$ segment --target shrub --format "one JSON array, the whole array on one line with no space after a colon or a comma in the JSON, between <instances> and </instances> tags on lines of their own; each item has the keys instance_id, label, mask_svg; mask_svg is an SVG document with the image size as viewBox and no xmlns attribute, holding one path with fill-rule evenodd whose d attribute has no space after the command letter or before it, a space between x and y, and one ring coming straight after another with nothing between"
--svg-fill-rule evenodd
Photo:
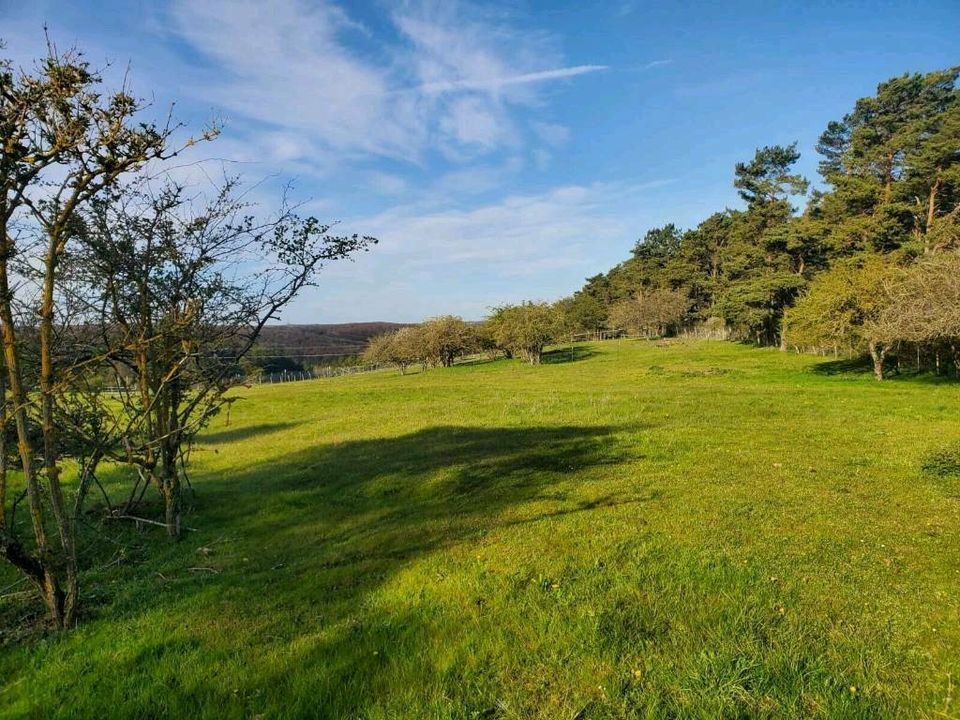
<instances>
[{"instance_id":1,"label":"shrub","mask_svg":"<svg viewBox=\"0 0 960 720\"><path fill-rule=\"evenodd\" d=\"M538 364L541 360L544 347L556 339L560 330L558 312L551 306L545 303L527 302L519 305L508 305L496 308L487 321L486 327L498 346L510 356L517 356L532 364Z\"/></svg>"}]
</instances>

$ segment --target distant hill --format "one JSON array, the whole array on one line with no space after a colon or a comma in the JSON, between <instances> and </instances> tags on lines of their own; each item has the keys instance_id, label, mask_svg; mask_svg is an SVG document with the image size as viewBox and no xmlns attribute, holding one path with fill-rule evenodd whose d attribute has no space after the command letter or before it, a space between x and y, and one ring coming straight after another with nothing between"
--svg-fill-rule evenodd
<instances>
[{"instance_id":1,"label":"distant hill","mask_svg":"<svg viewBox=\"0 0 960 720\"><path fill-rule=\"evenodd\" d=\"M265 327L257 344L257 354L261 356L280 356L297 361L305 365L320 364L342 358L358 355L362 353L371 337L398 329L403 324L386 322L363 322L361 323L279 325Z\"/></svg>"}]
</instances>

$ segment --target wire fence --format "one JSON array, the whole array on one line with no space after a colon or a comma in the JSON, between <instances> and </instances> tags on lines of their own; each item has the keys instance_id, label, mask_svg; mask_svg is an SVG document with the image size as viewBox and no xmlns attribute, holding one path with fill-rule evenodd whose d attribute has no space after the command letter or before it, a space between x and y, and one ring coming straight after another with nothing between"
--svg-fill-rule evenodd
<instances>
[{"instance_id":1,"label":"wire fence","mask_svg":"<svg viewBox=\"0 0 960 720\"><path fill-rule=\"evenodd\" d=\"M343 366L329 366L300 370L288 370L272 373L261 373L254 378L250 378L250 382L257 384L275 384L344 376L376 371L389 367L383 364L370 364Z\"/></svg>"},{"instance_id":2,"label":"wire fence","mask_svg":"<svg viewBox=\"0 0 960 720\"><path fill-rule=\"evenodd\" d=\"M570 335L570 342L579 342L600 341L614 339L618 339L627 337L626 331L622 329L617 329L613 330L598 330L591 332Z\"/></svg>"}]
</instances>

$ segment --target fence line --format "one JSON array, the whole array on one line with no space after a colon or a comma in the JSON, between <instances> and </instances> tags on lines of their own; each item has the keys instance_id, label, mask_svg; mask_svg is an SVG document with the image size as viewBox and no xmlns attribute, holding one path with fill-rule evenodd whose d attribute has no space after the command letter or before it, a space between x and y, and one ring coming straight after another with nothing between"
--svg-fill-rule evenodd
<instances>
[{"instance_id":1,"label":"fence line","mask_svg":"<svg viewBox=\"0 0 960 720\"><path fill-rule=\"evenodd\" d=\"M276 373L264 373L257 375L255 380L256 384L273 384L336 377L376 371L388 367L382 364L374 363L362 365L335 367L319 367L305 370L283 371Z\"/></svg>"}]
</instances>

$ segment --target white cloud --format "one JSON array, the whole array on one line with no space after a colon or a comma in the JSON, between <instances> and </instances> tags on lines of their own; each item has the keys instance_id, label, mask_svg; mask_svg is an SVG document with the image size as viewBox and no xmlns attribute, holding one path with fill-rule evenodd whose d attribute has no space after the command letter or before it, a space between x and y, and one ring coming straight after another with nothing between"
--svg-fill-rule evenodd
<instances>
[{"instance_id":1,"label":"white cloud","mask_svg":"<svg viewBox=\"0 0 960 720\"><path fill-rule=\"evenodd\" d=\"M370 174L369 182L372 188L378 193L382 195L391 196L403 194L407 189L407 182L402 178L392 174L377 171Z\"/></svg>"},{"instance_id":2,"label":"white cloud","mask_svg":"<svg viewBox=\"0 0 960 720\"><path fill-rule=\"evenodd\" d=\"M603 183L557 187L539 194L509 196L498 202L471 209L447 209L424 213L408 207L397 207L356 223L382 240L376 253L384 257L392 256L411 266L445 266L462 262L481 263L492 269L511 274L528 274L546 261L552 266L576 264L586 258L597 243L634 233L636 226L629 212L623 211L649 190L674 182L670 179L634 185Z\"/></svg>"},{"instance_id":3,"label":"white cloud","mask_svg":"<svg viewBox=\"0 0 960 720\"><path fill-rule=\"evenodd\" d=\"M542 148L535 148L532 153L533 162L537 169L542 171L547 169L550 165L553 159L552 153Z\"/></svg>"},{"instance_id":4,"label":"white cloud","mask_svg":"<svg viewBox=\"0 0 960 720\"><path fill-rule=\"evenodd\" d=\"M192 80L185 89L215 105L246 122L266 123L272 136L260 142L271 158L283 162L297 160L321 147L342 158L387 157L420 163L433 151L440 150L449 160L462 161L519 143L513 112L517 107L537 102L540 85L604 70L604 65L565 65L553 39L542 33L517 31L498 17L485 16L471 6L457 2L403 4L389 16L399 36L393 41L376 38L332 1L276 0L266 3L255 0L175 0L171 10L173 33L208 60L209 68L191 68Z\"/></svg>"},{"instance_id":5,"label":"white cloud","mask_svg":"<svg viewBox=\"0 0 960 720\"><path fill-rule=\"evenodd\" d=\"M553 123L534 121L532 126L537 135L547 144L556 147L561 146L567 143L570 137L570 132L568 128L562 125Z\"/></svg>"},{"instance_id":6,"label":"white cloud","mask_svg":"<svg viewBox=\"0 0 960 720\"><path fill-rule=\"evenodd\" d=\"M478 96L469 96L453 100L440 120L440 128L446 138L454 141L454 148L450 154L455 155L458 147L468 151L477 150L489 150L508 141L512 134L507 120L502 117L495 103Z\"/></svg>"},{"instance_id":7,"label":"white cloud","mask_svg":"<svg viewBox=\"0 0 960 720\"><path fill-rule=\"evenodd\" d=\"M247 118L263 121L276 127L308 131L321 142L337 149L387 155L406 155L408 143L418 143L418 125L412 104L401 98L387 105L389 77L379 68L348 51L343 38L357 32L357 26L337 7L328 3L310 4L294 0L264 3L253 0L208 0L203 2L177 1L172 9L176 30L182 38L211 59L215 66L194 91Z\"/></svg>"},{"instance_id":8,"label":"white cloud","mask_svg":"<svg viewBox=\"0 0 960 720\"><path fill-rule=\"evenodd\" d=\"M626 254L640 226L657 220L655 188L674 182L670 179L632 185L602 183L559 187L535 194L514 195L473 209L444 208L430 211L410 206L399 206L373 216L344 222L343 231L357 230L377 236L381 240L375 251L359 257L355 263L333 265L325 270L318 289L305 296L287 322L384 318L411 321L448 311L477 319L493 304L533 298L551 300L577 289L586 275L608 268ZM364 297L357 309L346 305L349 298Z\"/></svg>"},{"instance_id":9,"label":"white cloud","mask_svg":"<svg viewBox=\"0 0 960 720\"><path fill-rule=\"evenodd\" d=\"M581 65L571 67L535 72L526 73L505 77L495 77L484 79L470 79L433 82L422 85L418 89L424 92L431 93L451 92L458 90L497 90L514 85L520 85L574 77L585 74L609 69L604 65Z\"/></svg>"},{"instance_id":10,"label":"white cloud","mask_svg":"<svg viewBox=\"0 0 960 720\"><path fill-rule=\"evenodd\" d=\"M500 164L476 164L445 172L424 190L425 199L433 206L445 204L465 196L480 195L503 187L525 168L523 159L515 156Z\"/></svg>"}]
</instances>

